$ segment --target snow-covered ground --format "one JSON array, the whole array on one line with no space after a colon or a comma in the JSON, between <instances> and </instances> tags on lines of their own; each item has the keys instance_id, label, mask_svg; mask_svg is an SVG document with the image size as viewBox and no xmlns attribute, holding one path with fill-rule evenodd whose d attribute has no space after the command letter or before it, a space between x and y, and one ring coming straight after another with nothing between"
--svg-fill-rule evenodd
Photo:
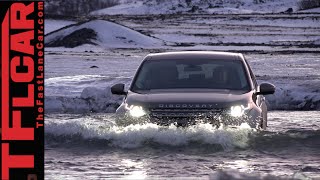
<instances>
[{"instance_id":1,"label":"snow-covered ground","mask_svg":"<svg viewBox=\"0 0 320 180\"><path fill-rule=\"evenodd\" d=\"M320 14L294 14L290 15L284 14L269 14L265 15L257 14L244 14L240 15L156 15L150 16L146 15L134 16L116 16L104 17L105 20L93 20L56 31L46 37L46 43L48 44L61 41L66 38L70 38L70 34L74 33L78 30L86 28L95 31L97 37L91 37L90 42L97 45L95 49L90 45L81 46L71 49L63 49L63 51L78 51L90 50L103 52L106 49L125 48L164 49L193 50L209 50L232 51L289 52L287 51L302 52L319 52L319 42ZM57 51L57 49L48 48L49 51ZM80 36L77 40L85 39ZM107 21L111 20L115 22ZM64 45L60 43L60 46Z\"/></svg>"},{"instance_id":2,"label":"snow-covered ground","mask_svg":"<svg viewBox=\"0 0 320 180\"><path fill-rule=\"evenodd\" d=\"M257 13L274 13L285 12L291 7L294 13L299 9L297 4L299 0L266 0L260 3L255 3L254 0L209 0L204 1L202 0L193 0L188 3L188 1L179 0L175 1L167 0L158 1L152 0L153 1L147 0L136 1L130 0L122 0L119 5L104 9L95 11L90 14L93 15L104 15L127 14L166 14L183 13L220 14L228 14L232 13L234 14ZM315 10L305 12L320 12L316 8Z\"/></svg>"}]
</instances>

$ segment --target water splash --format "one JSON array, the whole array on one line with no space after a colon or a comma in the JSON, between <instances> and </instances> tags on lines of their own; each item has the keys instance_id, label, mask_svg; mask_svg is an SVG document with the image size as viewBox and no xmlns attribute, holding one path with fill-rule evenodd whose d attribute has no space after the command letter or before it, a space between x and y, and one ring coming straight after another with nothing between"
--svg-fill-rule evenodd
<instances>
[{"instance_id":1,"label":"water splash","mask_svg":"<svg viewBox=\"0 0 320 180\"><path fill-rule=\"evenodd\" d=\"M210 124L199 124L192 126L183 128L172 125L165 127L150 123L129 125L124 127L113 124L102 124L75 121L62 123L51 122L46 125L46 134L47 142L54 141L80 141L99 141L105 142L109 146L125 148L138 148L150 144L154 144L178 147L176 146L209 145L217 145L221 147L225 150L230 150L234 148L245 148L248 146L249 136L253 131L248 125L243 125L236 129L232 128L227 128L221 127L218 129Z\"/></svg>"}]
</instances>

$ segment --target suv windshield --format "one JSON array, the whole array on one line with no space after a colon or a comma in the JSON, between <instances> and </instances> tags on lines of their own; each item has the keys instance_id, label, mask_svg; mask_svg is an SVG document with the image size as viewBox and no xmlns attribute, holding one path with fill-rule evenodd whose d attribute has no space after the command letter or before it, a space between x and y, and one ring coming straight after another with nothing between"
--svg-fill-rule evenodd
<instances>
[{"instance_id":1,"label":"suv windshield","mask_svg":"<svg viewBox=\"0 0 320 180\"><path fill-rule=\"evenodd\" d=\"M179 60L149 60L144 62L136 76L131 89L133 91L138 91L158 89L191 89L195 88L200 89L216 89L239 90L250 90L250 86L248 82L247 74L243 64L241 61L200 59L183 59Z\"/></svg>"}]
</instances>

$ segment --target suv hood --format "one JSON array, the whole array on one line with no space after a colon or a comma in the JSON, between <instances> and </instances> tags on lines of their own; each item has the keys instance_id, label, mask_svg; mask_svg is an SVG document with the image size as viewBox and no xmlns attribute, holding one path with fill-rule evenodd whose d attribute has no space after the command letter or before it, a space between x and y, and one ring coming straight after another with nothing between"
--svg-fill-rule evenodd
<instances>
[{"instance_id":1,"label":"suv hood","mask_svg":"<svg viewBox=\"0 0 320 180\"><path fill-rule=\"evenodd\" d=\"M220 108L226 108L235 105L244 105L251 101L253 93L253 91L248 92L238 91L229 91L225 90L227 91L211 92L153 92L145 94L140 94L132 92L129 92L126 101L127 104L132 105L139 105L144 107L153 108L177 108L192 109L196 108L198 109L205 108L203 109Z\"/></svg>"}]
</instances>

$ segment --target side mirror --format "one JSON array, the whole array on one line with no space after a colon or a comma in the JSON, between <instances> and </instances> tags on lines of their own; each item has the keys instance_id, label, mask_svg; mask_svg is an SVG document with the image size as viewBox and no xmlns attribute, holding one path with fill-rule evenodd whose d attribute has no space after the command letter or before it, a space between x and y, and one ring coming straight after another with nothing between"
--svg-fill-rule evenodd
<instances>
[{"instance_id":1,"label":"side mirror","mask_svg":"<svg viewBox=\"0 0 320 180\"><path fill-rule=\"evenodd\" d=\"M127 95L127 91L126 93L124 89L125 85L123 84L116 84L112 86L111 89L112 94L119 95Z\"/></svg>"},{"instance_id":2,"label":"side mirror","mask_svg":"<svg viewBox=\"0 0 320 180\"><path fill-rule=\"evenodd\" d=\"M263 95L274 94L275 90L275 86L273 84L267 83L263 83L258 87L260 87L259 90L259 92L257 92L257 95Z\"/></svg>"}]
</instances>

